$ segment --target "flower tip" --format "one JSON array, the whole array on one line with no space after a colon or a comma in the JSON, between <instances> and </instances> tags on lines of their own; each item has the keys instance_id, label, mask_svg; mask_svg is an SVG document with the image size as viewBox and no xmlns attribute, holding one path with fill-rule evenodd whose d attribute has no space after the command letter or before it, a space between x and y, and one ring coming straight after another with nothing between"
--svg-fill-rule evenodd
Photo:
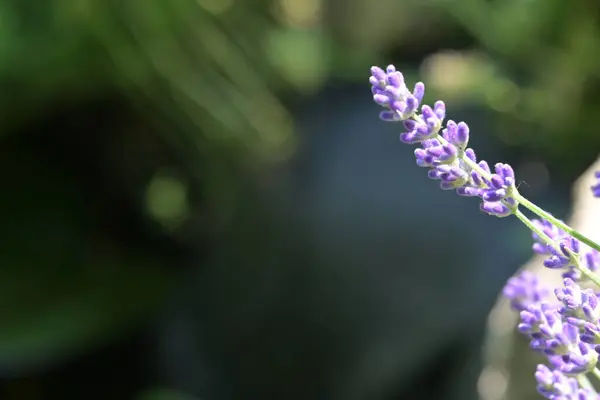
<instances>
[{"instance_id":1,"label":"flower tip","mask_svg":"<svg viewBox=\"0 0 600 400\"><path fill-rule=\"evenodd\" d=\"M434 109L444 109L446 108L445 103L441 100L439 100L434 103Z\"/></svg>"},{"instance_id":2,"label":"flower tip","mask_svg":"<svg viewBox=\"0 0 600 400\"><path fill-rule=\"evenodd\" d=\"M417 82L414 87L413 91L413 95L419 100L419 103L422 102L424 96L425 90L425 86L423 82Z\"/></svg>"},{"instance_id":3,"label":"flower tip","mask_svg":"<svg viewBox=\"0 0 600 400\"><path fill-rule=\"evenodd\" d=\"M381 68L377 66L373 66L370 68L371 76L371 77L376 79L377 81L381 81L386 79L386 72Z\"/></svg>"}]
</instances>

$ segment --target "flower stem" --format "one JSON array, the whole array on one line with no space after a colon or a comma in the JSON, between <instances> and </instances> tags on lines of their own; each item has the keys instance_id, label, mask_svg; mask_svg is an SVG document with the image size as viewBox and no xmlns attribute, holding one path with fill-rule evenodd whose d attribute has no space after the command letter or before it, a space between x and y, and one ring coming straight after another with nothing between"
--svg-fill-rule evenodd
<instances>
[{"instance_id":1,"label":"flower stem","mask_svg":"<svg viewBox=\"0 0 600 400\"><path fill-rule=\"evenodd\" d=\"M567 225L539 207L518 193L515 193L513 196L517 202L525 207L537 215L576 239L594 249L600 252L600 245L584 235Z\"/></svg>"},{"instance_id":2,"label":"flower stem","mask_svg":"<svg viewBox=\"0 0 600 400\"><path fill-rule=\"evenodd\" d=\"M594 376L598 379L600 380L600 370L596 367L591 371Z\"/></svg>"},{"instance_id":3,"label":"flower stem","mask_svg":"<svg viewBox=\"0 0 600 400\"><path fill-rule=\"evenodd\" d=\"M577 380L580 386L584 389L591 390L595 392L595 390L593 386L584 374L581 374L577 376Z\"/></svg>"}]
</instances>

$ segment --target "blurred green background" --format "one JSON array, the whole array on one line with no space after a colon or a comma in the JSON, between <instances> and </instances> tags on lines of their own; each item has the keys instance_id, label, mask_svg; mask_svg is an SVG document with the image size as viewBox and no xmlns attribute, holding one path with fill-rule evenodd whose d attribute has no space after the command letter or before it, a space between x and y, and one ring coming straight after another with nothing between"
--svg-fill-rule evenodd
<instances>
[{"instance_id":1,"label":"blurred green background","mask_svg":"<svg viewBox=\"0 0 600 400\"><path fill-rule=\"evenodd\" d=\"M114 366L114 376L99 376L97 398L184 399L168 389L153 392L152 387L167 387L169 383L121 363L119 351L140 347L139 353L151 358L144 342L172 297L230 227L237 208L247 205L244 193L269 184L302 147L293 112L314 101L327 86L364 85L364 97L369 97L369 66L395 63L413 83L417 78L427 83L427 102L443 99L455 109L468 108L484 116L491 130L471 134L489 137L509 158L527 158L517 171L533 193L543 193L551 184L565 189L597 156L600 145L596 117L600 110L600 2L585 0L308 0L74 0L33 2L2 0L0 4L0 297L0 398L8 400L67 398L76 368L61 370L64 365L100 352L107 358L93 363ZM377 107L372 108L373 124L377 124Z\"/></svg>"}]
</instances>

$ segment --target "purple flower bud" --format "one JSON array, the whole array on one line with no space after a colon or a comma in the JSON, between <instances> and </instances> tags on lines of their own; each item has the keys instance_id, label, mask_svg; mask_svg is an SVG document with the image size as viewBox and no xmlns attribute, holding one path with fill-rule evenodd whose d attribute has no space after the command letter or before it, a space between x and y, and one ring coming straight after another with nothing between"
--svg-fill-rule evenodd
<instances>
[{"instance_id":1,"label":"purple flower bud","mask_svg":"<svg viewBox=\"0 0 600 400\"><path fill-rule=\"evenodd\" d=\"M495 174L493 174L489 180L484 180L481 176L475 181L478 183L483 180L486 187L483 187L481 191L481 197L484 202L500 202L508 197L514 188L514 173L512 168L507 164L499 163L495 165ZM479 186L483 186L482 182Z\"/></svg>"},{"instance_id":2,"label":"purple flower bud","mask_svg":"<svg viewBox=\"0 0 600 400\"><path fill-rule=\"evenodd\" d=\"M444 120L446 115L446 110L445 103L442 101L437 101L434 105L433 111L436 117L440 122Z\"/></svg>"},{"instance_id":3,"label":"purple flower bud","mask_svg":"<svg viewBox=\"0 0 600 400\"><path fill-rule=\"evenodd\" d=\"M558 250L553 247L550 248L551 255L546 261L548 264L553 266L548 268L554 268L575 267L574 263L575 263L578 258L578 254L580 246L578 241L571 237L564 237L559 243Z\"/></svg>"},{"instance_id":4,"label":"purple flower bud","mask_svg":"<svg viewBox=\"0 0 600 400\"><path fill-rule=\"evenodd\" d=\"M600 171L596 171L598 172L595 172L595 178L599 180L598 182L591 187L592 192L594 197L600 197Z\"/></svg>"},{"instance_id":5,"label":"purple flower bud","mask_svg":"<svg viewBox=\"0 0 600 400\"><path fill-rule=\"evenodd\" d=\"M584 322L582 326L584 331L580 334L580 338L582 342L587 343L592 345L600 345L600 328L598 325L598 323ZM596 352L600 346L596 346Z\"/></svg>"},{"instance_id":6,"label":"purple flower bud","mask_svg":"<svg viewBox=\"0 0 600 400\"><path fill-rule=\"evenodd\" d=\"M476 154L475 153L473 149L469 148L465 150L465 156L469 158L471 161L476 162L477 162Z\"/></svg>"},{"instance_id":7,"label":"purple flower bud","mask_svg":"<svg viewBox=\"0 0 600 400\"><path fill-rule=\"evenodd\" d=\"M380 93L376 93L373 97L374 101L380 105L385 106L389 104L390 99L386 94Z\"/></svg>"},{"instance_id":8,"label":"purple flower bud","mask_svg":"<svg viewBox=\"0 0 600 400\"><path fill-rule=\"evenodd\" d=\"M437 134L437 129L434 125L438 123L435 119L435 115L426 122L426 123L414 121L415 122L410 122L406 121L404 124L408 131L403 133L400 136L400 140L405 143L409 144L418 143L434 138ZM433 111L431 111L431 115L433 115Z\"/></svg>"},{"instance_id":9,"label":"purple flower bud","mask_svg":"<svg viewBox=\"0 0 600 400\"><path fill-rule=\"evenodd\" d=\"M458 124L451 120L446 123L446 128L442 131L442 135L447 141L460 148L464 149L467 145L469 137L469 129L465 122L461 122Z\"/></svg>"},{"instance_id":10,"label":"purple flower bud","mask_svg":"<svg viewBox=\"0 0 600 400\"><path fill-rule=\"evenodd\" d=\"M506 217L512 214L513 210L503 203L499 201L485 201L481 203L480 208L485 213L499 217Z\"/></svg>"},{"instance_id":11,"label":"purple flower bud","mask_svg":"<svg viewBox=\"0 0 600 400\"><path fill-rule=\"evenodd\" d=\"M524 271L519 274L509 279L503 290L503 295L510 300L512 308L519 311L525 310L529 305L538 303L546 299L549 295L550 291L548 287L542 285L539 280L538 277L529 271Z\"/></svg>"},{"instance_id":12,"label":"purple flower bud","mask_svg":"<svg viewBox=\"0 0 600 400\"><path fill-rule=\"evenodd\" d=\"M469 138L469 129L468 125L464 122L462 122L462 121L458 123L458 128L456 133L456 137L458 142L463 143L463 146L466 146L468 142Z\"/></svg>"},{"instance_id":13,"label":"purple flower bud","mask_svg":"<svg viewBox=\"0 0 600 400\"><path fill-rule=\"evenodd\" d=\"M476 171L472 171L471 175L472 175L473 184L478 187L484 188L486 180ZM486 161L483 160L478 163L478 166L486 172L489 174L490 170L489 166Z\"/></svg>"},{"instance_id":14,"label":"purple flower bud","mask_svg":"<svg viewBox=\"0 0 600 400\"><path fill-rule=\"evenodd\" d=\"M495 166L495 170L497 175L502 177L504 186L510 186L514 185L515 181L515 176L514 171L510 165L508 164L501 163L497 163Z\"/></svg>"},{"instance_id":15,"label":"purple flower bud","mask_svg":"<svg viewBox=\"0 0 600 400\"><path fill-rule=\"evenodd\" d=\"M590 270L594 272L600 270L600 253L594 249L590 249L584 253L581 259L583 266Z\"/></svg>"},{"instance_id":16,"label":"purple flower bud","mask_svg":"<svg viewBox=\"0 0 600 400\"><path fill-rule=\"evenodd\" d=\"M388 73L388 87L391 87L388 90L398 89L401 90L405 87L404 78L403 74L397 71L393 71L395 72Z\"/></svg>"},{"instance_id":17,"label":"purple flower bud","mask_svg":"<svg viewBox=\"0 0 600 400\"><path fill-rule=\"evenodd\" d=\"M506 198L506 194L507 194L505 189L501 189L493 190L490 189L486 190L480 190L480 195L482 199L486 202L498 202Z\"/></svg>"},{"instance_id":18,"label":"purple flower bud","mask_svg":"<svg viewBox=\"0 0 600 400\"><path fill-rule=\"evenodd\" d=\"M401 117L396 113L392 111L387 110L385 111L381 111L379 114L379 118L384 121L388 122L392 122L399 121Z\"/></svg>"},{"instance_id":19,"label":"purple flower bud","mask_svg":"<svg viewBox=\"0 0 600 400\"><path fill-rule=\"evenodd\" d=\"M532 219L532 223L540 230L551 239L557 241L562 239L567 236L566 233L559 229L549 222L545 220L536 219ZM533 247L534 252L541 254L550 254L550 249L537 234L533 231L532 236L535 243Z\"/></svg>"},{"instance_id":20,"label":"purple flower bud","mask_svg":"<svg viewBox=\"0 0 600 400\"><path fill-rule=\"evenodd\" d=\"M403 124L406 131L409 132L415 129L416 129L417 123L415 120L409 119L403 121Z\"/></svg>"},{"instance_id":21,"label":"purple flower bud","mask_svg":"<svg viewBox=\"0 0 600 400\"><path fill-rule=\"evenodd\" d=\"M375 66L374 66L372 67L371 68L371 74L372 74L371 78L375 80L378 84L381 84L381 81L385 83L387 79L387 75L385 71L379 67Z\"/></svg>"},{"instance_id":22,"label":"purple flower bud","mask_svg":"<svg viewBox=\"0 0 600 400\"><path fill-rule=\"evenodd\" d=\"M435 168L438 172L437 179L441 179L440 188L444 190L449 190L456 189L464 185L469 179L468 173L458 166L454 165L441 165Z\"/></svg>"},{"instance_id":23,"label":"purple flower bud","mask_svg":"<svg viewBox=\"0 0 600 400\"><path fill-rule=\"evenodd\" d=\"M492 172L491 171L489 166L487 162L483 160L478 163L478 164L480 168L481 168L488 173Z\"/></svg>"},{"instance_id":24,"label":"purple flower bud","mask_svg":"<svg viewBox=\"0 0 600 400\"><path fill-rule=\"evenodd\" d=\"M484 185L484 181L480 174L478 172L474 171L472 171L471 174L472 181L474 186L479 188L480 187Z\"/></svg>"},{"instance_id":25,"label":"purple flower bud","mask_svg":"<svg viewBox=\"0 0 600 400\"><path fill-rule=\"evenodd\" d=\"M413 95L409 95L406 100L405 104L405 108L403 112L404 113L408 115L411 115L415 113L417 109L420 102L420 101L417 97Z\"/></svg>"},{"instance_id":26,"label":"purple flower bud","mask_svg":"<svg viewBox=\"0 0 600 400\"><path fill-rule=\"evenodd\" d=\"M598 360L598 354L594 349L593 345L582 340L580 336L581 326L568 323L563 319L563 315L555 308L547 303L531 303L525 310L520 311L521 322L518 326L519 331L531 337L530 346L533 350L546 354L550 362L560 371L566 373L579 373L586 372L594 368Z\"/></svg>"},{"instance_id":27,"label":"purple flower bud","mask_svg":"<svg viewBox=\"0 0 600 400\"><path fill-rule=\"evenodd\" d=\"M406 120L412 116L416 111L424 95L424 86L422 83L415 85L415 94L411 93L406 86L403 74L397 70L393 65L389 65L385 70L375 66L371 67L371 75L369 79L374 101L381 106L388 109L384 112L380 113L380 118L385 121L397 121Z\"/></svg>"},{"instance_id":28,"label":"purple flower bud","mask_svg":"<svg viewBox=\"0 0 600 400\"><path fill-rule=\"evenodd\" d=\"M583 342L579 342L576 346L572 347L570 352L562 356L562 358L557 358L549 359L554 366L561 372L572 375L586 373L592 370L596 365L598 361L598 353L588 344Z\"/></svg>"},{"instance_id":29,"label":"purple flower bud","mask_svg":"<svg viewBox=\"0 0 600 400\"><path fill-rule=\"evenodd\" d=\"M571 259L569 256L565 256L563 252L558 251L551 247L551 255L543 262L544 266L550 269L556 269L565 268L571 266Z\"/></svg>"},{"instance_id":30,"label":"purple flower bud","mask_svg":"<svg viewBox=\"0 0 600 400\"><path fill-rule=\"evenodd\" d=\"M476 197L480 196L480 189L475 187L467 186L462 186L464 187L457 188L457 194L464 197Z\"/></svg>"},{"instance_id":31,"label":"purple flower bud","mask_svg":"<svg viewBox=\"0 0 600 400\"><path fill-rule=\"evenodd\" d=\"M563 287L554 289L556 297L563 305L559 313L566 317L570 317L569 321L574 322L578 319L586 322L597 323L600 318L600 310L598 307L598 300L592 289L583 289L570 278L565 278L563 282Z\"/></svg>"},{"instance_id":32,"label":"purple flower bud","mask_svg":"<svg viewBox=\"0 0 600 400\"><path fill-rule=\"evenodd\" d=\"M544 220L533 219L532 223L555 243L558 242L558 249L551 245L547 244L534 232L532 235L534 242L532 247L533 251L539 254L545 254L550 256L544 261L544 265L549 268L556 269L565 268L566 270L562 275L566 278L570 278L576 281L581 280L581 272L576 266L577 262L589 263L591 268L597 268L597 261L600 257L595 250L590 250L580 256L581 248L581 244L575 239L570 237L564 232L553 225L549 222Z\"/></svg>"},{"instance_id":33,"label":"purple flower bud","mask_svg":"<svg viewBox=\"0 0 600 400\"><path fill-rule=\"evenodd\" d=\"M413 90L413 95L417 100L419 104L422 102L424 95L425 89L425 85L421 82L417 82Z\"/></svg>"},{"instance_id":34,"label":"purple flower bud","mask_svg":"<svg viewBox=\"0 0 600 400\"><path fill-rule=\"evenodd\" d=\"M581 390L576 379L574 378L568 377L559 371L552 371L545 365L539 364L535 373L535 377L537 382L537 391L543 396L548 399L571 398L575 399Z\"/></svg>"},{"instance_id":35,"label":"purple flower bud","mask_svg":"<svg viewBox=\"0 0 600 400\"><path fill-rule=\"evenodd\" d=\"M504 187L504 182L502 178L498 175L492 175L492 177L489 182L491 191L492 190L501 189Z\"/></svg>"},{"instance_id":36,"label":"purple flower bud","mask_svg":"<svg viewBox=\"0 0 600 400\"><path fill-rule=\"evenodd\" d=\"M579 341L579 330L576 326L566 323L562 324L562 331L556 332L543 333L547 336L551 338L546 341L544 352L549 355L554 355L558 354L565 355L569 355L571 345L577 345Z\"/></svg>"},{"instance_id":37,"label":"purple flower bud","mask_svg":"<svg viewBox=\"0 0 600 400\"><path fill-rule=\"evenodd\" d=\"M548 399L559 400L598 400L599 396L593 390L580 388L576 378L568 376L559 370L552 370L546 366L539 364L536 369L535 376L537 383L537 391L543 396Z\"/></svg>"},{"instance_id":38,"label":"purple flower bud","mask_svg":"<svg viewBox=\"0 0 600 400\"><path fill-rule=\"evenodd\" d=\"M418 165L424 167L434 167L443 164L452 164L456 159L458 151L453 145L447 143L442 145L437 140L431 139L421 143L423 148L423 149L415 149L415 155Z\"/></svg>"}]
</instances>

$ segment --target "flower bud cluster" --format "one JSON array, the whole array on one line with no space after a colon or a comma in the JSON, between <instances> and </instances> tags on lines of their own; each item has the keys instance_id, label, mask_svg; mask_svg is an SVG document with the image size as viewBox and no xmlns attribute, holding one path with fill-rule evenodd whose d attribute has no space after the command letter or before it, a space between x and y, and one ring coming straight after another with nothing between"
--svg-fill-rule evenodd
<instances>
[{"instance_id":1,"label":"flower bud cluster","mask_svg":"<svg viewBox=\"0 0 600 400\"><path fill-rule=\"evenodd\" d=\"M544 262L544 266L551 269L563 269L563 278L570 278L575 281L579 281L584 279L581 272L582 267L592 272L600 271L600 252L580 242L545 220L533 219L532 223L552 241L555 245L548 244L537 233L533 232L532 235L534 242L532 248L535 253L548 256Z\"/></svg>"},{"instance_id":2,"label":"flower bud cluster","mask_svg":"<svg viewBox=\"0 0 600 400\"><path fill-rule=\"evenodd\" d=\"M429 169L428 178L439 181L442 190L455 190L460 196L479 197L482 201L480 210L498 217L505 217L512 214L517 207L517 203L511 195L515 189L515 178L513 169L507 164L499 163L495 165L493 173L486 161L478 161L474 149L468 148L469 128L466 123L449 120L444 124L446 109L444 102L438 100L433 107L421 105L426 88L421 81L416 84L412 92L406 86L403 74L390 64L385 71L378 67L372 67L369 81L372 86L373 100L386 109L378 115L385 121L402 121L405 130L400 135L400 139L403 143L421 145L414 152L417 165Z\"/></svg>"}]
</instances>

